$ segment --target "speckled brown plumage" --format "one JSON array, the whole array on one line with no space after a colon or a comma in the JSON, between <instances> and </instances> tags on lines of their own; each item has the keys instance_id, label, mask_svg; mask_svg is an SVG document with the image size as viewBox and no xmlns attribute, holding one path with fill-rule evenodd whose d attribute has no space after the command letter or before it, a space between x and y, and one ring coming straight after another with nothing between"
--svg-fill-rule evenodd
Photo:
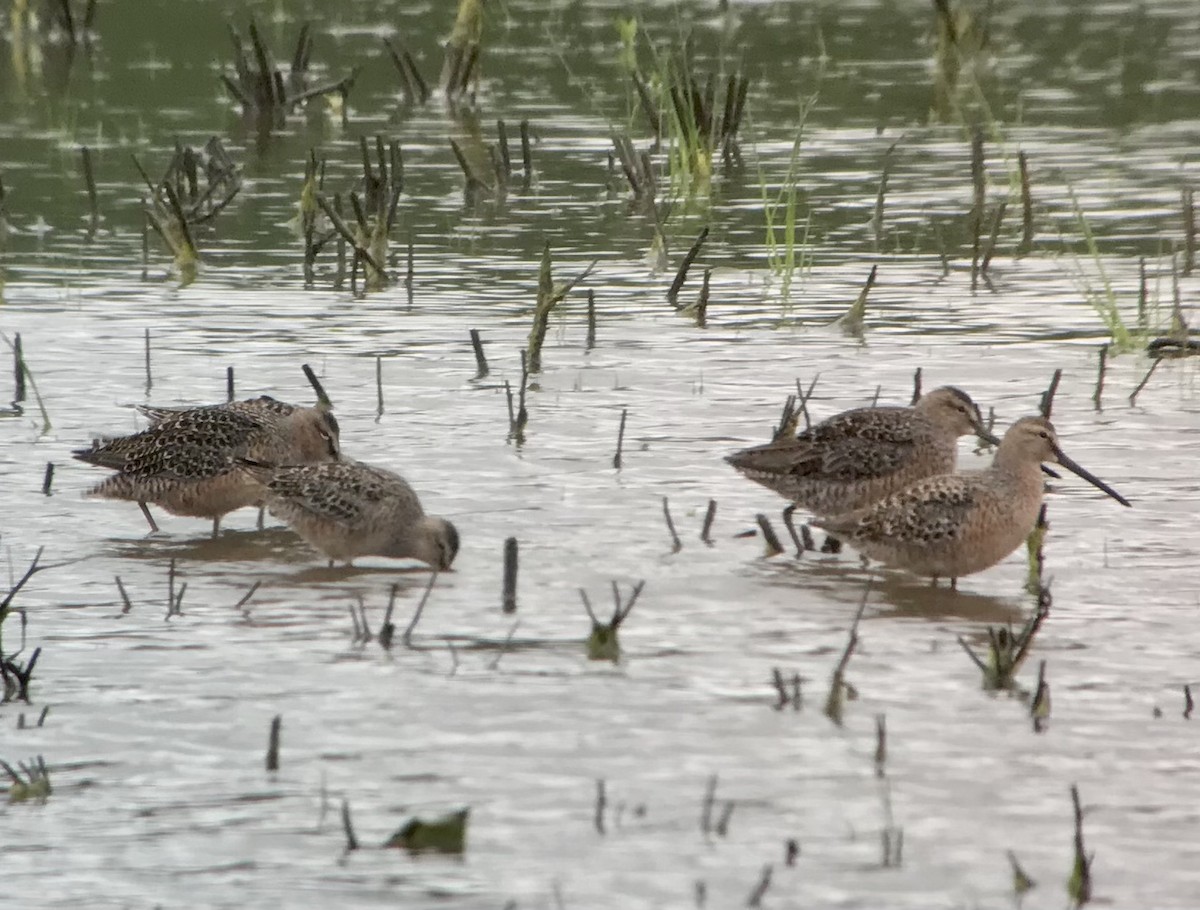
<instances>
[{"instance_id":1,"label":"speckled brown plumage","mask_svg":"<svg viewBox=\"0 0 1200 910\"><path fill-rule=\"evenodd\" d=\"M242 461L242 469L265 487L267 509L285 522L312 546L334 560L349 562L359 556L375 555L396 558L415 558L439 569L449 569L458 551L459 539L455 526L445 519L426 515L413 488L396 473L353 461L311 465L273 467L251 461Z\"/></svg>"},{"instance_id":2,"label":"speckled brown plumage","mask_svg":"<svg viewBox=\"0 0 1200 910\"><path fill-rule=\"evenodd\" d=\"M997 442L983 425L978 407L962 390L947 386L930 391L912 407L879 407L854 409L834 416L794 437L741 450L726 458L739 472L816 514L833 514L860 508L925 477L955 470L958 437L974 433L991 442Z\"/></svg>"},{"instance_id":3,"label":"speckled brown plumage","mask_svg":"<svg viewBox=\"0 0 1200 910\"><path fill-rule=\"evenodd\" d=\"M335 431L338 429L336 420L328 409L316 408L307 408L291 404L266 395L254 398L207 406L163 406L139 405L135 408L150 420L152 426L186 416L198 411L205 412L216 410L228 411L256 419L264 423L275 423L294 414L298 411L313 410L323 410Z\"/></svg>"},{"instance_id":4,"label":"speckled brown plumage","mask_svg":"<svg viewBox=\"0 0 1200 910\"><path fill-rule=\"evenodd\" d=\"M221 515L259 501L262 489L238 469L234 459L245 458L282 463L305 463L336 460L340 455L337 423L327 409L294 406L265 397L244 402L176 410L146 409L154 424L147 430L127 436L94 441L91 447L72 453L80 461L111 469L117 472L88 491L88 496L137 501L154 530L158 530L144 504L155 503L173 514L213 518L215 535Z\"/></svg>"},{"instance_id":5,"label":"speckled brown plumage","mask_svg":"<svg viewBox=\"0 0 1200 910\"><path fill-rule=\"evenodd\" d=\"M1059 448L1053 426L1042 417L1025 417L1013 424L1004 436L991 467L981 472L946 474L926 478L867 507L843 515L822 517L814 522L866 556L919 575L953 580L993 566L1021 545L1035 525L1045 491L1041 462L1055 461L1128 506L1129 502L1066 456Z\"/></svg>"}]
</instances>

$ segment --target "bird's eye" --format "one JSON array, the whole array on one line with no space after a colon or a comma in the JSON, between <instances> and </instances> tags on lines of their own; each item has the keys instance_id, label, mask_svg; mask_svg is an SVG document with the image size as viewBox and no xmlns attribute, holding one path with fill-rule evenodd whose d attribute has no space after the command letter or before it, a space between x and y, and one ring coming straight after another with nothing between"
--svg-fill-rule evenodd
<instances>
[{"instance_id":1,"label":"bird's eye","mask_svg":"<svg viewBox=\"0 0 1200 910\"><path fill-rule=\"evenodd\" d=\"M1050 438L1049 433L1045 431L1041 431L1039 434L1040 437L1044 439L1048 439Z\"/></svg>"}]
</instances>

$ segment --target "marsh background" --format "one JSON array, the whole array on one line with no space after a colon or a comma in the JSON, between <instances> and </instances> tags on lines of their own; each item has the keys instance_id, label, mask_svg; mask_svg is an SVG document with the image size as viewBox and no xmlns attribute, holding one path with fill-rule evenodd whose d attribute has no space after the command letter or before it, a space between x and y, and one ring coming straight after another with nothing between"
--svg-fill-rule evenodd
<instances>
[{"instance_id":1,"label":"marsh background","mask_svg":"<svg viewBox=\"0 0 1200 910\"><path fill-rule=\"evenodd\" d=\"M1194 3L961 3L981 43L949 84L928 2L490 3L475 105L408 105L380 37L401 37L432 82L453 17L447 3L142 1L99 5L93 41L74 50L31 25L25 3L5 3L0 35L0 160L7 228L0 251L0 329L22 341L50 426L31 399L0 421L0 547L15 579L40 546L48 564L19 595L29 648L42 647L29 704L0 705L0 758L46 757L54 789L46 803L0 806L0 873L6 898L26 907L568 906L674 907L743 905L770 864L764 907L1007 907L1014 901L1008 849L1037 882L1024 907L1063 907L1073 854L1070 784L1080 786L1097 900L1114 907L1193 907L1197 890L1197 760L1181 687L1195 677L1197 400L1191 361L1164 362L1132 406L1127 398L1149 367L1143 343L1170 330L1174 279L1185 242L1180 193L1195 180L1200 111L1200 24ZM1047 731L1035 734L1021 697L986 692L955 636L979 643L987 626L1023 622L1033 608L1021 554L947 592L889 573L872 587L847 676L857 692L838 727L820 709L868 576L853 555L764 558L762 539L737 536L784 504L721 463L726 451L768 438L786 394L820 374L810 406L816 418L873 400L906 403L919 365L927 387L955 382L1006 423L1032 410L1056 367L1064 371L1054 411L1065 449L1136 502L1125 511L1074 481L1051 498L1046 560L1055 602L1019 681L1030 689L1043 659L1054 699ZM133 505L81 500L98 473L68 459L72 446L140 426L130 404L221 401L230 365L240 394L309 401L301 363L316 368L334 401L347 454L400 470L464 535L456 571L439 578L410 649L354 644L348 608L361 597L374 629L397 581L396 622L407 622L428 577L367 559L358 571L329 573L289 532L239 512L215 542L203 522L170 518L153 538ZM653 215L609 164L614 131L651 145L626 68L652 73L691 34L697 70L750 77L738 166L686 181L658 156L661 257ZM327 159L326 185L347 191L360 174L359 137L398 139L406 168L390 263L401 274L411 239L415 280L355 296L325 255L307 287L293 221L310 148ZM254 15L282 61L303 21L313 22L315 78L359 70L345 116L321 99L266 136L244 121L217 78L233 69L227 30ZM198 147L215 134L242 168L242 192L197 239L202 265L185 277L155 236L143 263L143 188L130 153L158 176L180 142ZM532 124L535 181L468 202L448 138L495 137L495 119ZM502 382L518 383L545 242L560 281L599 263L552 316L521 445L511 438ZM588 662L579 586L604 606L610 579L647 585L622 634L621 664ZM1010 198L988 277L971 288L971 128L984 132L988 207ZM375 849L410 814L428 817L464 805L473 813L462 858ZM704 268L713 269L705 328L664 296L683 253L705 225L711 232L679 300L694 303ZM795 271L771 257L764 211L795 189ZM521 541L519 610L500 613L501 542ZM1018 151L1028 156L1036 230L1030 250L1020 247ZM803 710L773 710L772 670L803 676ZM701 803L713 774L719 807L735 804L725 835L701 831ZM877 265L860 339L834 326ZM101 221L90 231L79 147L93 150ZM170 560L188 586L180 615L164 620ZM273 715L283 715L281 770L262 769ZM346 856L338 809L345 798L364 848ZM493 372L477 382L468 329L480 329ZM884 865L880 831L903 829L903 860ZM1092 402L1100 346L1113 341L1102 405ZM875 774L876 715L889 729L884 775ZM593 826L596 780L607 782L606 834ZM667 495L684 547L673 553L660 507ZM711 547L697 539L708 500L719 503ZM586 290L595 291L596 345L586 348ZM611 466L621 412L628 409L622 469ZM885 160L889 161L882 222L872 222ZM1185 318L1197 279L1177 277ZM18 645L20 618L4 623L6 653ZM151 331L153 386L146 389L144 331ZM40 491L47 461L57 465L51 496ZM385 407L377 414L376 357L380 357ZM787 839L801 847L794 867L783 865ZM134 604L123 616L117 574ZM964 441L962 464L983 466Z\"/></svg>"}]
</instances>

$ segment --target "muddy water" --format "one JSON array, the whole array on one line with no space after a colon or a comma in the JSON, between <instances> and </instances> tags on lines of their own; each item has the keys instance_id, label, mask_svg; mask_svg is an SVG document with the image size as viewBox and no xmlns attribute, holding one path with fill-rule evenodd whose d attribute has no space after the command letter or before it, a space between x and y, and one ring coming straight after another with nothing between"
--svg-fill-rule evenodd
<instances>
[{"instance_id":1,"label":"muddy water","mask_svg":"<svg viewBox=\"0 0 1200 910\"><path fill-rule=\"evenodd\" d=\"M225 57L223 4L144 2L141 14L101 8L99 44L61 74L62 48L5 31L0 138L10 232L0 256L0 330L20 333L51 427L32 403L0 422L0 543L16 577L40 546L47 564L15 602L28 612L27 648L42 647L30 704L0 705L0 759L46 757L55 791L45 804L0 807L0 875L18 906L627 906L741 906L772 864L764 907L1010 907L1009 849L1038 883L1023 905L1061 908L1072 860L1071 783L1081 788L1097 898L1117 907L1193 907L1200 882L1194 845L1197 764L1180 688L1194 676L1198 401L1190 362L1164 363L1133 406L1126 400L1150 364L1135 352L1111 359L1101 410L1091 401L1105 328L1087 295L1110 281L1126 324L1136 328L1139 260L1146 258L1150 333L1169 323L1170 250L1181 243L1180 186L1194 180L1196 27L1189 3L997 11L987 72L989 201L1009 191L1020 149L1031 161L1037 231L1033 253L1020 258L1016 195L987 281L972 292L964 227L970 196L968 141L961 125L928 125L932 49L926 4L758 4L646 6L642 30L661 43L695 23L698 60L745 58L754 81L742 149L746 163L665 215L671 270L648 268L654 222L605 171L610 130L628 121L611 5L509 4L493 13L479 121L532 119L538 180L532 189L467 207L446 138L463 127L442 105L407 111L375 36L396 30L432 74L449 23L426 7L398 14L381 4L311 4L322 30L315 55L331 77L361 64L347 130L323 113L262 144L240 125L217 90L214 61ZM872 587L847 677L857 692L839 728L820 711L868 575L853 555L764 558L761 539L739 536L784 504L723 465L726 451L767 437L786 392L820 373L812 406L818 417L872 400L907 401L918 365L927 386L956 382L1005 422L1031 411L1056 367L1064 372L1054 411L1066 451L1136 502L1126 511L1070 477L1055 485L1046 557L1055 603L1020 680L1031 689L1043 659L1053 698L1048 731L1034 734L1024 700L980 691L979 674L955 642L1030 614L1020 554L948 592L887 572ZM454 519L465 541L455 571L439 578L410 649L354 642L348 607L361 599L374 632L395 583L397 624L407 624L429 576L378 559L330 572L288 532L238 512L215 542L203 522L167 517L152 537L134 506L80 499L97 475L67 453L96 434L137 428L131 404L221 401L229 365L240 393L308 400L303 363L316 367L336 405L347 453L403 471L431 511ZM355 179L358 135L383 132L402 141L407 173L393 267L413 237L415 282L361 298L335 288L329 260L306 289L298 240L288 229L308 147L319 146L337 187ZM185 285L156 246L142 267L138 184L128 154L162 167L177 136L198 145L215 132L246 169L244 193L200 240L204 267ZM553 316L523 444L511 441L502 382L518 383L542 243L549 239L562 280L596 259L597 346L586 350L585 297L573 294ZM762 197L785 181L800 99L819 89L799 158L802 213L812 212L812 266L784 292L765 257ZM374 849L410 815L431 816L465 805L473 812L465 858L419 857ZM610 580L647 585L623 632L621 665L588 663L580 586L606 610ZM703 224L713 229L699 264L715 269L706 329L665 301L674 266ZM828 326L857 294L872 264L880 266L861 341ZM103 221L90 241L76 148L95 146ZM521 541L519 610L500 613L501 542ZM773 711L772 668L803 676L803 710ZM705 786L717 775L716 815L734 804L724 835L700 830ZM879 250L870 222L885 152L895 142ZM188 586L181 616L165 618L170 560ZM273 715L283 715L281 771L262 770ZM260 4L272 40L291 39L299 20ZM481 330L493 373L477 381L467 329ZM881 829L903 828L902 862L882 866ZM346 856L339 807L346 800L363 849ZM889 729L885 776L874 768L876 716ZM674 554L660 508L666 495L685 546ZM719 503L711 547L697 539L708 499ZM594 828L596 780L606 781L605 835ZM629 409L622 469L611 467L622 409ZM151 388L146 387L142 332L151 329ZM46 462L57 465L52 496L40 493ZM17 617L4 624L6 651L19 643ZM782 864L788 838L801 847L794 868ZM1071 194L1097 241L1089 252ZM382 357L383 412L378 412L375 357ZM987 464L963 442L965 465ZM118 574L134 605L123 615ZM1185 307L1197 279L1181 278ZM681 298L696 299L698 269Z\"/></svg>"}]
</instances>

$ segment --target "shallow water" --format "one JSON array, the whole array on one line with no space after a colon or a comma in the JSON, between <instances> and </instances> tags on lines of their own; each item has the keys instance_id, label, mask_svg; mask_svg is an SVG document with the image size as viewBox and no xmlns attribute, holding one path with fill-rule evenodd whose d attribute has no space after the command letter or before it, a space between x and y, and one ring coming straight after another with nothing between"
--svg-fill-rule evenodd
<instances>
[{"instance_id":1,"label":"shallow water","mask_svg":"<svg viewBox=\"0 0 1200 910\"><path fill-rule=\"evenodd\" d=\"M0 423L0 542L17 578L39 546L48 565L19 595L30 647L42 647L30 705L0 705L0 759L46 757L55 791L45 805L0 805L0 867L5 893L20 906L226 907L434 905L452 907L694 906L699 882L710 906L741 906L771 863L765 907L1011 907L1010 849L1038 884L1023 906L1061 908L1072 860L1071 783L1080 786L1097 900L1116 907L1192 907L1200 882L1194 853L1196 760L1181 693L1194 662L1198 404L1191 362L1164 362L1132 407L1126 400L1150 364L1135 353L1110 358L1102 410L1092 404L1098 349L1109 337L1086 293L1110 281L1127 325L1136 325L1140 258L1147 259L1150 335L1169 325L1172 247L1183 245L1179 203L1200 119L1196 22L1190 4L1007 6L993 18L987 154L990 204L1007 193L1022 149L1031 163L1037 232L1033 253L1017 258L1020 199L1014 194L988 281L971 291L969 139L961 124L928 125L933 25L924 2L810 4L645 5L642 30L661 45L695 24L699 61L744 59L753 80L741 145L745 163L664 215L670 268L649 269L653 220L606 171L610 136L631 110L617 66L616 4L508 4L490 13L478 120L490 142L497 117L534 124L536 184L469 206L446 138L464 127L442 104L407 110L376 35L401 34L431 75L450 21L430 6L306 3L320 27L314 58L330 77L361 64L346 130L324 112L263 143L241 125L217 85L232 4L144 2L99 10L99 43L61 78L56 44L1 31L0 152L10 232L0 251L0 331L18 333L52 425L45 430L34 401ZM820 373L811 407L817 417L871 401L907 402L918 365L926 388L953 381L1007 422L1034 409L1055 368L1064 370L1053 413L1066 451L1136 502L1126 511L1070 476L1054 485L1046 557L1055 603L1020 679L1031 690L1043 659L1054 698L1048 731L1033 733L1024 700L985 693L956 635L979 645L989 624L1021 623L1032 609L1021 554L947 592L886 572L872 586L847 677L858 693L838 728L820 710L868 577L853 554L762 557L762 540L737 536L785 503L728 470L722 454L768 437L786 393ZM455 571L439 577L410 649L354 643L348 608L361 597L373 632L397 583L396 624L407 624L429 576L379 559L331 572L284 528L256 532L253 512L235 513L214 542L205 522L159 515L164 534L150 536L133 505L80 499L100 473L68 458L93 435L137 428L133 403L218 402L231 365L239 393L309 401L304 362L316 368L334 401L348 454L403 471L431 512L453 518L464 538ZM335 287L330 257L305 288L292 219L309 146L327 156L329 184L346 188L358 174L358 137L383 132L403 143L406 181L391 267L400 275L411 236L416 280L359 298ZM155 238L143 267L139 186L129 152L158 174L178 137L196 146L221 134L247 180L240 196L198 240L205 264L184 284ZM819 90L798 159L803 216L812 207L811 266L784 289L768 267L761 199L785 182L799 100ZM598 259L594 273L553 315L522 445L510 439L503 381L518 384L544 241L562 281ZM621 665L588 663L580 586L606 611L610 579L647 584L623 631ZM428 817L465 804L473 814L463 859L375 850L411 813ZM665 300L675 265L703 225L713 230L680 300L695 300L703 267L714 268L706 329ZM77 146L94 146L103 223L89 240ZM877 263L862 342L831 327ZM519 610L500 613L502 541L521 541ZM803 675L804 709L773 711L772 668ZM734 801L726 835L700 830L702 799L717 774L717 810ZM253 3L272 41L290 43L301 16ZM894 142L880 251L870 223L885 152ZM880 864L886 800L905 843L898 868ZM164 619L170 560L188 585L182 615ZM281 771L263 772L268 725L283 715ZM493 373L477 382L468 329L481 330ZM888 727L886 776L875 776L875 717ZM584 288L596 292L597 346L587 351ZM593 827L596 779L609 794L605 835ZM365 849L344 854L343 798ZM719 503L711 547L697 539L708 499ZM674 554L661 510L666 495L685 546ZM629 409L621 470L611 467L622 409ZM1083 240L1071 193L1095 236L1094 255ZM150 328L152 387L146 387L142 332ZM57 465L52 496L40 493L46 462ZM15 616L4 625L6 651L20 638ZM801 848L794 868L782 864L789 837ZM382 357L383 413L377 407L376 357ZM123 616L117 574L134 603ZM963 442L964 465L987 464ZM1197 279L1180 278L1185 305Z\"/></svg>"}]
</instances>

